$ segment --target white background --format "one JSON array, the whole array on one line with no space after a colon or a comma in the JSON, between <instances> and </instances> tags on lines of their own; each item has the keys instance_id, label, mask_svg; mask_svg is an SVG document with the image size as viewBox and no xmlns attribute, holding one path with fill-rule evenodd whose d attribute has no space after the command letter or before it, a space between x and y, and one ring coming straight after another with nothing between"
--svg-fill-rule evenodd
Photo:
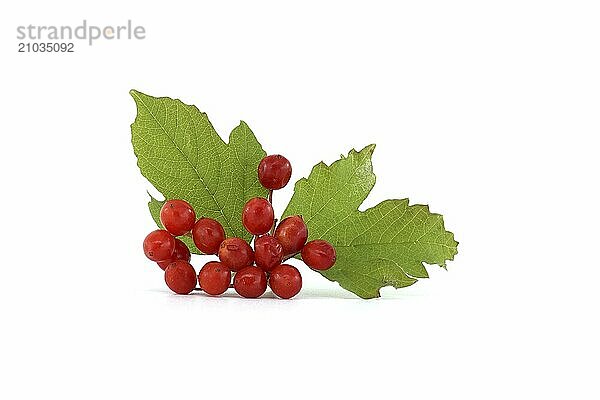
<instances>
[{"instance_id":1,"label":"white background","mask_svg":"<svg viewBox=\"0 0 600 400\"><path fill-rule=\"evenodd\" d=\"M0 72L2 209L0 300L0 398L34 398L411 398L598 398L598 330L599 243L598 148L600 92L600 12L593 1L536 1L302 2L291 6L276 2L129 2L105 0L91 6L79 1L9 2L2 3ZM331 162L350 149L377 142L374 162L377 184L364 208L387 198L407 197L444 215L446 224L460 242L459 253L446 271L429 266L431 278L404 290L384 289L380 300L363 301L304 268L304 291L295 300L219 298L174 296L166 290L160 269L144 258L140 242L154 226L146 208L148 183L140 175L130 143L130 127L137 110L128 92L131 87L156 96L174 96L205 110L223 137L243 118L269 153L283 153L294 163L293 181L307 174L317 161ZM147 38L141 41L98 41L92 46L77 41L74 54L17 54L17 25L78 25L85 18L94 25L120 25L130 19L146 28ZM276 209L282 212L292 187L276 194Z\"/></svg>"}]
</instances>

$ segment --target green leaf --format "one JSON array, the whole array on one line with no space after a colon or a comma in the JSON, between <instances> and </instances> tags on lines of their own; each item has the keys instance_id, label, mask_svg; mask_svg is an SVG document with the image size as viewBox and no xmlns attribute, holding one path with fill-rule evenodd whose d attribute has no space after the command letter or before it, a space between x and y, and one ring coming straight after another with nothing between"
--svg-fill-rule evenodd
<instances>
[{"instance_id":1,"label":"green leaf","mask_svg":"<svg viewBox=\"0 0 600 400\"><path fill-rule=\"evenodd\" d=\"M359 152L354 150L329 166L319 162L312 170L308 178L301 179L296 183L294 194L283 215L302 215L308 227L309 240L322 239L329 241L336 248L337 260L334 266L321 274L332 281L336 281L344 288L363 298L379 297L379 289L385 286L404 287L414 284L418 278L426 278L429 274L422 263L435 264L445 267L446 260L452 260L457 251L457 244L452 233L445 230L442 215L431 213L426 205L409 205L408 199L384 201L365 211L357 210L375 185L371 159L375 145L369 145Z\"/></svg>"},{"instance_id":2,"label":"green leaf","mask_svg":"<svg viewBox=\"0 0 600 400\"><path fill-rule=\"evenodd\" d=\"M194 105L187 105L178 100L165 97L157 98L132 90L130 93L137 105L137 117L131 126L133 147L142 175L167 199L182 199L188 201L194 208L198 217L204 216L216 219L222 224L228 236L237 236L248 240L252 237L244 228L241 221L242 208L246 201L257 196L266 197L267 192L258 181L257 168L260 161L266 154L250 129L243 121L231 132L228 144L224 142L214 129L206 114L201 112ZM148 206L159 227L158 212L162 203L152 198Z\"/></svg>"}]
</instances>

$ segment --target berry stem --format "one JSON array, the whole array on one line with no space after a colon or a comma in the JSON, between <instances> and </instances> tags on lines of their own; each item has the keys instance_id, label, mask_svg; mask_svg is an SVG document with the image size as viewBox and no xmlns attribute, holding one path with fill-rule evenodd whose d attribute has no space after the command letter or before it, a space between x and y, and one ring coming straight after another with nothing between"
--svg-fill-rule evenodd
<instances>
[{"instance_id":1,"label":"berry stem","mask_svg":"<svg viewBox=\"0 0 600 400\"><path fill-rule=\"evenodd\" d=\"M281 262L286 261L294 257L300 253L300 251L299 251L297 252L296 252L292 254L285 257Z\"/></svg>"},{"instance_id":2,"label":"berry stem","mask_svg":"<svg viewBox=\"0 0 600 400\"><path fill-rule=\"evenodd\" d=\"M278 220L276 217L273 222L270 232L271 237L274 233ZM269 190L268 196L268 200L271 205L273 205L273 201L272 203L273 197L273 190Z\"/></svg>"},{"instance_id":3,"label":"berry stem","mask_svg":"<svg viewBox=\"0 0 600 400\"><path fill-rule=\"evenodd\" d=\"M192 290L194 291L202 291L204 290L200 287L197 287ZM227 287L230 288L234 288L234 286L235 285L231 284Z\"/></svg>"}]
</instances>

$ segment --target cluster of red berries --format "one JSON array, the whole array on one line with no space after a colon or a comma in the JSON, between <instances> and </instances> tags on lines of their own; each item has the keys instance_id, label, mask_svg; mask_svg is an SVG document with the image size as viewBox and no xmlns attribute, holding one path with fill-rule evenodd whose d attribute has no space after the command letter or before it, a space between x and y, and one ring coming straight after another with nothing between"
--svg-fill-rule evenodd
<instances>
[{"instance_id":1,"label":"cluster of red berries","mask_svg":"<svg viewBox=\"0 0 600 400\"><path fill-rule=\"evenodd\" d=\"M282 189L289 181L292 170L289 161L281 155L271 155L262 159L258 168L259 182L270 191L269 199L260 197L250 199L245 205L242 212L242 224L253 236L254 249L243 239L236 237L226 238L224 229L218 221L204 217L197 220L195 212L189 203L183 200L167 200L160 210L160 219L165 229L151 232L145 239L143 245L145 255L160 266L165 272L165 280L168 287L177 294L188 294L195 290L201 290L210 295L220 295L232 286L241 297L257 298L265 292L268 285L277 297L288 299L299 293L303 282L300 273L295 267L282 262L300 253L303 260L309 267L318 270L326 270L336 262L335 248L325 240L314 240L307 243L308 230L301 216L290 216L276 225L271 199L273 190ZM219 261L211 261L205 264L197 275L191 263L191 253L184 242L175 237L184 235L191 236L195 245L202 253L218 255Z\"/></svg>"}]
</instances>

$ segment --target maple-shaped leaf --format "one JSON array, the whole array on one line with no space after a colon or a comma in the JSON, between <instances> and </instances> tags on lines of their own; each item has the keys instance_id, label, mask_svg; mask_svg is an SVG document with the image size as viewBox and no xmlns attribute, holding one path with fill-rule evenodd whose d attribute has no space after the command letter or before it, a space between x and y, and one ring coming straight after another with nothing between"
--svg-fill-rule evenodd
<instances>
[{"instance_id":1,"label":"maple-shaped leaf","mask_svg":"<svg viewBox=\"0 0 600 400\"><path fill-rule=\"evenodd\" d=\"M409 205L409 199L386 200L364 211L357 210L375 185L371 157L376 145L369 145L359 152L354 150L329 166L321 162L313 168L308 178L302 178L296 183L293 196L282 216L302 215L308 228L309 240L322 239L329 241L336 248L337 260L334 266L328 270L319 272L328 279L339 282L340 286L363 298L378 298L380 288L387 286L399 288L411 285L419 278L425 278L429 276L423 264L437 264L445 268L446 260L452 260L457 251L457 244L452 233L445 230L443 216L430 212L426 205Z\"/></svg>"},{"instance_id":2,"label":"maple-shaped leaf","mask_svg":"<svg viewBox=\"0 0 600 400\"><path fill-rule=\"evenodd\" d=\"M206 114L201 112L194 105L187 105L178 100L165 97L156 98L132 89L131 94L137 106L137 115L131 127L133 148L142 174L166 199L182 199L190 202L198 217L212 217L222 224L228 237L235 236L250 240L251 236L243 227L241 217L243 207L247 200L256 196L266 197L267 193L258 180L257 169L259 162L266 154L247 124L242 121L230 134L229 143L225 143L212 126ZM160 227L159 213L162 202L151 198L149 205L152 216ZM192 251L198 252L188 239L184 239Z\"/></svg>"}]
</instances>

